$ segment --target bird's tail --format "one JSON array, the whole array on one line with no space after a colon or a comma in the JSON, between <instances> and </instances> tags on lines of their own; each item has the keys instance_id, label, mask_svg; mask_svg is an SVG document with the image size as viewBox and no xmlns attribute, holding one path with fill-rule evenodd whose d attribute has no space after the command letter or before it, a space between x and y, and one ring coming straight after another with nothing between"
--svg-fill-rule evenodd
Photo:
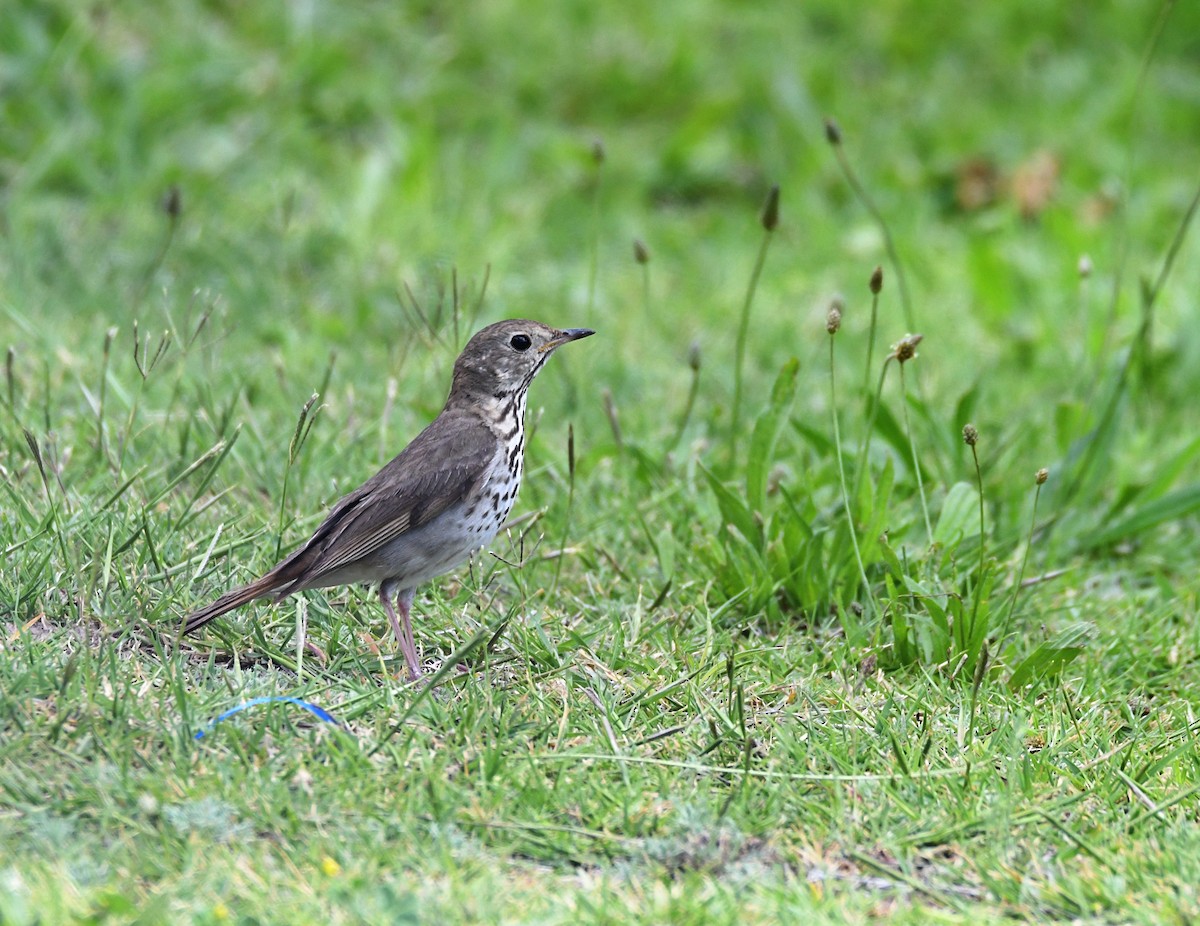
<instances>
[{"instance_id":1,"label":"bird's tail","mask_svg":"<svg viewBox=\"0 0 1200 926\"><path fill-rule=\"evenodd\" d=\"M277 593L286 588L291 583L273 571L255 581L226 593L207 606L192 613L186 618L183 627L183 635L191 634L212 620L253 600Z\"/></svg>"}]
</instances>

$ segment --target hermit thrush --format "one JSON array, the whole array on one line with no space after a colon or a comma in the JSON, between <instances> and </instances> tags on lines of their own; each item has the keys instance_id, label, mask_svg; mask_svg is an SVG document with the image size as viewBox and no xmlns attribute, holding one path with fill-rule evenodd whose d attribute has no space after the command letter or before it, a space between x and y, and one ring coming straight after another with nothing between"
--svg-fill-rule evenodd
<instances>
[{"instance_id":1,"label":"hermit thrush","mask_svg":"<svg viewBox=\"0 0 1200 926\"><path fill-rule=\"evenodd\" d=\"M583 328L559 330L534 321L512 320L492 324L475 334L455 362L450 393L440 414L397 456L360 487L339 500L308 541L256 581L229 592L186 618L182 631L189 634L224 613L262 597L279 600L301 590L361 582L378 583L381 601L414 681L421 673L409 615L416 587L447 572L490 543L505 522L517 496L522 477L526 397L533 378L558 346L594 334Z\"/></svg>"}]
</instances>

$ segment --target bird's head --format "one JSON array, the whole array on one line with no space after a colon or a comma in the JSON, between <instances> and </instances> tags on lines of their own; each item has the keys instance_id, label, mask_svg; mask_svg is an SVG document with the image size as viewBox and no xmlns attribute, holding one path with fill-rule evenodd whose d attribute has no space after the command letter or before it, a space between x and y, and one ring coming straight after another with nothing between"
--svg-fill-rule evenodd
<instances>
[{"instance_id":1,"label":"bird's head","mask_svg":"<svg viewBox=\"0 0 1200 926\"><path fill-rule=\"evenodd\" d=\"M451 395L457 394L500 399L524 391L555 349L568 342L591 336L595 331L583 328L558 329L531 320L507 320L487 326L472 337L455 362Z\"/></svg>"}]
</instances>

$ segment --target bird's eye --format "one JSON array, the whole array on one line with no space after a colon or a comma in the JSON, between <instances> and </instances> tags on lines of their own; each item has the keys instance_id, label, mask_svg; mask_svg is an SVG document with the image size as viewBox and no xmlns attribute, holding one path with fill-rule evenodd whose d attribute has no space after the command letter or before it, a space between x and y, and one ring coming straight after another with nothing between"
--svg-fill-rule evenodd
<instances>
[{"instance_id":1,"label":"bird's eye","mask_svg":"<svg viewBox=\"0 0 1200 926\"><path fill-rule=\"evenodd\" d=\"M530 348L532 344L531 338L524 334L514 334L510 340L510 346L514 349L520 352L524 352Z\"/></svg>"}]
</instances>

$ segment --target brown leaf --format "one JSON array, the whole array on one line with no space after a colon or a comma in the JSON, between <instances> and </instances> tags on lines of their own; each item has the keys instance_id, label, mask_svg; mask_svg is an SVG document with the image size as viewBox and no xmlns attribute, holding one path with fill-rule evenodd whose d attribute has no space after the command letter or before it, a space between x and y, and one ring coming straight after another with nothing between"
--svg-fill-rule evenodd
<instances>
[{"instance_id":1,"label":"brown leaf","mask_svg":"<svg viewBox=\"0 0 1200 926\"><path fill-rule=\"evenodd\" d=\"M1024 219L1033 219L1039 216L1047 207L1056 193L1061 166L1058 158L1053 152L1041 148L1019 165L1013 174L1010 185L1011 196Z\"/></svg>"}]
</instances>

